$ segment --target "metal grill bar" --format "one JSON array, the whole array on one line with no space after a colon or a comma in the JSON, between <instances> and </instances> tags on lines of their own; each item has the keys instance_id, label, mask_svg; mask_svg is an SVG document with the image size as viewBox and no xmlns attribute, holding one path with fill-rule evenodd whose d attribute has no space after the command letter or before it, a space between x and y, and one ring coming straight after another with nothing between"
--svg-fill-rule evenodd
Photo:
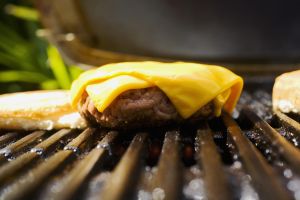
<instances>
[{"instance_id":1,"label":"metal grill bar","mask_svg":"<svg viewBox=\"0 0 300 200\"><path fill-rule=\"evenodd\" d=\"M29 153L31 152L27 153L26 153L17 158L15 161L11 162L8 163L2 166L1 165L0 172L0 185L6 181L4 180L8 180L11 176L16 175L17 171L21 169L27 164L35 158L38 156L34 153Z\"/></svg>"},{"instance_id":2,"label":"metal grill bar","mask_svg":"<svg viewBox=\"0 0 300 200\"><path fill-rule=\"evenodd\" d=\"M4 148L0 150L0 154L7 156L17 151L26 146L40 137L44 134L45 134L45 131L36 131L32 133L11 144Z\"/></svg>"},{"instance_id":3,"label":"metal grill bar","mask_svg":"<svg viewBox=\"0 0 300 200\"><path fill-rule=\"evenodd\" d=\"M33 148L32 147L31 152L35 152L36 153L41 154L49 147L65 136L73 132L74 130L67 129L63 129L55 133L48 138L44 141L37 145Z\"/></svg>"},{"instance_id":4,"label":"metal grill bar","mask_svg":"<svg viewBox=\"0 0 300 200\"><path fill-rule=\"evenodd\" d=\"M293 170L299 174L300 174L300 167L299 169L300 163L300 151L294 146L290 143L275 130L266 122L263 120L252 111L248 108L244 108L241 113L246 116L254 125L257 129L263 131L264 134L272 141L272 145L276 146L278 150L278 153L282 155L282 156L289 164Z\"/></svg>"},{"instance_id":5,"label":"metal grill bar","mask_svg":"<svg viewBox=\"0 0 300 200\"><path fill-rule=\"evenodd\" d=\"M59 151L47 160L36 167L23 176L16 180L4 190L0 194L0 199L17 199L24 198L25 195L29 193L40 184L41 184L43 180L47 178L52 172L72 154L72 151L68 150ZM93 129L87 129L84 131L67 145L77 149L89 136L91 136L94 131Z\"/></svg>"},{"instance_id":6,"label":"metal grill bar","mask_svg":"<svg viewBox=\"0 0 300 200\"><path fill-rule=\"evenodd\" d=\"M274 111L275 115L280 119L280 121L285 127L292 128L294 133L298 135L299 137L300 135L300 124L296 121L289 117L285 114L279 111Z\"/></svg>"},{"instance_id":7,"label":"metal grill bar","mask_svg":"<svg viewBox=\"0 0 300 200\"><path fill-rule=\"evenodd\" d=\"M196 156L198 161L201 165L204 172L204 183L206 194L208 199L217 200L222 199L227 200L232 199L232 195L231 195L229 186L225 176L225 173L223 169L221 160L220 155L217 151L216 146L213 140L212 133L206 122L201 129L198 129L195 143L197 155Z\"/></svg>"},{"instance_id":8,"label":"metal grill bar","mask_svg":"<svg viewBox=\"0 0 300 200\"><path fill-rule=\"evenodd\" d=\"M32 148L31 151L24 154L18 157L12 162L7 163L7 164L0 167L0 183L3 183L5 179L7 179L11 176L17 173L18 169L19 170L31 161L36 158L41 154L43 153L45 149L46 149L53 144L66 135L72 132L70 131L72 130L62 129L51 136L44 141Z\"/></svg>"},{"instance_id":9,"label":"metal grill bar","mask_svg":"<svg viewBox=\"0 0 300 200\"><path fill-rule=\"evenodd\" d=\"M46 137L45 131L32 132L24 137L25 132L17 133L7 133L0 137L0 144L4 147L0 156L0 160L7 162L0 167L0 199L16 199L39 196L48 199L70 199L80 192L89 192L78 198L91 197L105 199L127 199L133 197L137 189L141 189L138 194L139 198L146 197L150 198L181 199L192 197L202 197L205 192L207 199L231 199L238 196L247 198L243 192L244 187L235 185L234 181L240 183L247 173L251 177L250 183L258 194L260 199L290 199L299 191L288 191L285 184L294 180L297 176L292 174L296 171L299 175L300 151L279 134L266 122L261 119L252 111L245 108L241 113L239 120L246 120L241 123L247 129L246 133L250 140L246 137L236 122L226 112L222 116L223 123L216 119L218 132L213 132L206 123L196 131L195 146L195 151L191 151L189 155L181 153L180 147L188 143L192 149L193 138L195 127L183 127L189 134L181 134L177 131L170 131L166 132L163 143L160 134L154 134L148 137L148 133L137 133L131 141L131 137L124 137L116 132L109 132L105 135L93 134L96 130L90 128L83 131L75 138L65 146L63 150L56 151L53 147L61 149L60 140L64 144L75 136L76 131L65 129L58 131L43 141L37 139ZM295 121L291 124L290 118L283 114L274 112L278 115L279 124L284 125L280 130L290 133L296 133L300 124ZM270 148L269 139L272 143L272 156L276 154L276 161L284 163L284 172L289 174L278 174L276 170L283 170L277 166L276 162L267 163L268 155L259 153L258 149L263 151ZM227 130L227 147L216 145L213 138L219 136L219 132L226 134L223 124ZM159 153L150 156L154 146L148 146L148 141L159 141L159 152L162 142L162 150L157 166L156 164ZM187 191L191 191L191 183L200 184L198 193L187 194ZM242 163L241 168L231 165L231 159L235 159L234 154L240 155L236 158ZM8 161L4 154L12 154L17 159ZM218 141L225 145L225 137L219 137ZM154 163L146 167L143 161L147 158L148 163ZM105 137L96 145L94 140L100 138ZM272 116L269 109L263 116ZM131 142L125 153L124 144L127 144ZM258 141L257 147L249 141ZM40 155L47 151L46 158ZM112 168L115 169L110 173L105 173ZM220 154L218 148L226 152ZM147 153L147 147L152 148ZM76 152L77 157L71 157ZM39 143L29 150L35 143ZM194 161L193 155L196 159L196 166ZM102 168L97 168L99 163ZM221 158L226 162L222 163Z\"/></svg>"},{"instance_id":10,"label":"metal grill bar","mask_svg":"<svg viewBox=\"0 0 300 200\"><path fill-rule=\"evenodd\" d=\"M20 133L14 132L8 132L10 133L6 133L5 135L0 136L0 147L3 147L7 141L8 142L9 142L16 138L19 134ZM0 164L4 163L6 160L5 156L3 155L5 154L1 154L0 157Z\"/></svg>"},{"instance_id":11,"label":"metal grill bar","mask_svg":"<svg viewBox=\"0 0 300 200\"><path fill-rule=\"evenodd\" d=\"M0 144L2 144L12 139L13 138L14 138L20 133L14 132L8 132L10 133L6 133L5 135L0 136Z\"/></svg>"},{"instance_id":12,"label":"metal grill bar","mask_svg":"<svg viewBox=\"0 0 300 200\"><path fill-rule=\"evenodd\" d=\"M108 200L131 199L133 194L134 189L139 177L142 164L142 158L144 153L148 135L145 133L140 133L135 136L127 150L123 156L120 162L115 169L112 174L110 178L106 183L102 191L100 190L99 199Z\"/></svg>"},{"instance_id":13,"label":"metal grill bar","mask_svg":"<svg viewBox=\"0 0 300 200\"><path fill-rule=\"evenodd\" d=\"M243 165L247 171L251 176L253 184L258 193L260 198L265 199L289 199L291 198L287 192L287 191L283 189L283 185L281 185L275 172L268 164L267 162L254 146L243 134L241 130L236 123L227 113L223 113L222 118L227 128L229 135L237 148L242 161Z\"/></svg>"},{"instance_id":14,"label":"metal grill bar","mask_svg":"<svg viewBox=\"0 0 300 200\"><path fill-rule=\"evenodd\" d=\"M87 138L91 136L91 134L96 130L92 128L88 128L84 131L78 136L69 143L64 147L64 150L70 150L76 152L79 150L79 146L85 141L86 141Z\"/></svg>"},{"instance_id":15,"label":"metal grill bar","mask_svg":"<svg viewBox=\"0 0 300 200\"><path fill-rule=\"evenodd\" d=\"M117 136L117 132L110 132L98 143L97 147L92 150L84 159L80 160L74 168L63 179L59 184L59 190L52 193L49 197L49 199L62 200L69 199L76 190L91 171L92 169L99 160L103 160L104 157L107 156L109 146L111 146L113 141L116 137Z\"/></svg>"},{"instance_id":16,"label":"metal grill bar","mask_svg":"<svg viewBox=\"0 0 300 200\"><path fill-rule=\"evenodd\" d=\"M165 196L165 200L172 200L181 199L182 195L182 165L179 150L179 141L180 139L179 132L175 131L171 131L166 133L163 146L156 173L153 178L152 187L153 191L156 190L160 190Z\"/></svg>"},{"instance_id":17,"label":"metal grill bar","mask_svg":"<svg viewBox=\"0 0 300 200\"><path fill-rule=\"evenodd\" d=\"M4 155L5 154L0 154L0 165L4 163L5 163L6 159L7 160Z\"/></svg>"}]
</instances>

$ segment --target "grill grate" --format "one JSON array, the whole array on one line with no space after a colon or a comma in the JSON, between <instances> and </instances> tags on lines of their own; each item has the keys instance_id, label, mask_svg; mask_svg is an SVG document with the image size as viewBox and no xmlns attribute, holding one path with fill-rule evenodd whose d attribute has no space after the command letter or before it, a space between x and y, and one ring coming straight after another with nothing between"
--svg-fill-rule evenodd
<instances>
[{"instance_id":1,"label":"grill grate","mask_svg":"<svg viewBox=\"0 0 300 200\"><path fill-rule=\"evenodd\" d=\"M0 199L123 199L294 199L300 199L300 158L299 143L300 125L297 119L276 111L273 116L270 107L270 96L267 92L259 91L251 94L245 92L238 107L242 111L234 113L235 119L225 113L220 118L200 124L196 127L172 127L167 130L151 130L135 133L127 133L89 128L85 130L74 130L64 129L53 132L49 131L19 132L3 132L0 138Z\"/></svg>"}]
</instances>

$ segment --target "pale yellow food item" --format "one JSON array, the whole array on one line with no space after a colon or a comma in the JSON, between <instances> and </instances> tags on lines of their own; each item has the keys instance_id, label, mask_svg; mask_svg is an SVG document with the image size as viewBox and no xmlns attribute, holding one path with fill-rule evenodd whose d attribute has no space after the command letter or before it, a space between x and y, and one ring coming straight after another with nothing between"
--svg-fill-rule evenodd
<instances>
[{"instance_id":1,"label":"pale yellow food item","mask_svg":"<svg viewBox=\"0 0 300 200\"><path fill-rule=\"evenodd\" d=\"M177 62L175 63L165 63L146 61L144 62L128 62L105 65L94 70L84 72L78 79L73 82L71 90L71 103L75 109L85 91L88 94L99 112L103 112L113 101L117 96L126 91L133 89L138 89L156 86L160 88L168 97L183 118L188 118L209 102L213 101L215 105L215 115L219 116L223 107L227 112L232 112L238 100L242 90L243 84L243 79L224 67L192 63Z\"/></svg>"},{"instance_id":2,"label":"pale yellow food item","mask_svg":"<svg viewBox=\"0 0 300 200\"><path fill-rule=\"evenodd\" d=\"M292 112L300 114L300 70L296 70L298 71L294 71L286 73L285 73L276 78L273 89L272 99L273 101L273 109L282 111L283 112L287 113Z\"/></svg>"},{"instance_id":3,"label":"pale yellow food item","mask_svg":"<svg viewBox=\"0 0 300 200\"><path fill-rule=\"evenodd\" d=\"M47 130L65 128L82 128L86 127L86 122L79 114L76 110L72 108L69 102L70 96L69 91L61 90L54 90L52 91L36 91L24 92L0 95L0 129L11 129L18 130L16 129L29 130L36 130L38 129Z\"/></svg>"}]
</instances>

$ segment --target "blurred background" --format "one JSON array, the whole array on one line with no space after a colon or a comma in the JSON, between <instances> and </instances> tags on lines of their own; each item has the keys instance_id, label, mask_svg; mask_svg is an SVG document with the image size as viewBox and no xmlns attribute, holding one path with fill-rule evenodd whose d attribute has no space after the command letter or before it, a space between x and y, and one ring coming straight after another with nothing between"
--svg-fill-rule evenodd
<instances>
[{"instance_id":1,"label":"blurred background","mask_svg":"<svg viewBox=\"0 0 300 200\"><path fill-rule=\"evenodd\" d=\"M0 93L14 92L27 90L69 88L71 83L82 71L79 67L86 69L112 62L150 60L169 61L189 61L224 65L245 78L258 80L258 76L265 76L261 79L265 81L266 75L273 81L276 75L299 68L300 54L300 27L299 2L294 0L262 1L257 0L244 2L233 0L226 2L215 0L190 0L186 1L171 0L105 0L101 1L95 0L36 0L36 6L42 14L41 17L33 4L34 0L0 0ZM46 37L60 49L68 63L76 63L67 65L55 47L47 42ZM41 26L40 18L43 22L45 29Z\"/></svg>"},{"instance_id":2,"label":"blurred background","mask_svg":"<svg viewBox=\"0 0 300 200\"><path fill-rule=\"evenodd\" d=\"M60 88L65 89L69 88L72 80L76 78L81 72L80 68L76 66L67 66L63 61L57 49L46 41L43 37L43 31L40 23L38 13L34 7L32 2L27 0L0 0L0 93L18 92L19 91L43 89L56 89Z\"/></svg>"}]
</instances>

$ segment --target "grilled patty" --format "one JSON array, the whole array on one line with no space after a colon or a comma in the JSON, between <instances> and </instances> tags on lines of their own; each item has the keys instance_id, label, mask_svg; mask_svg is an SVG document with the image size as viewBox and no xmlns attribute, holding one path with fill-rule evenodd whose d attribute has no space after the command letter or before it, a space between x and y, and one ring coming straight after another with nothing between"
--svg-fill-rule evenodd
<instances>
[{"instance_id":1,"label":"grilled patty","mask_svg":"<svg viewBox=\"0 0 300 200\"><path fill-rule=\"evenodd\" d=\"M211 101L204 106L188 119L183 119L165 94L157 87L153 87L149 88L130 90L123 93L116 98L102 113L97 110L89 97L85 94L82 98L79 105L79 111L84 118L92 125L99 125L102 127L118 129L132 129L143 128L158 127L177 123L175 124L186 122L186 121L193 122L213 117L214 105Z\"/></svg>"}]
</instances>

